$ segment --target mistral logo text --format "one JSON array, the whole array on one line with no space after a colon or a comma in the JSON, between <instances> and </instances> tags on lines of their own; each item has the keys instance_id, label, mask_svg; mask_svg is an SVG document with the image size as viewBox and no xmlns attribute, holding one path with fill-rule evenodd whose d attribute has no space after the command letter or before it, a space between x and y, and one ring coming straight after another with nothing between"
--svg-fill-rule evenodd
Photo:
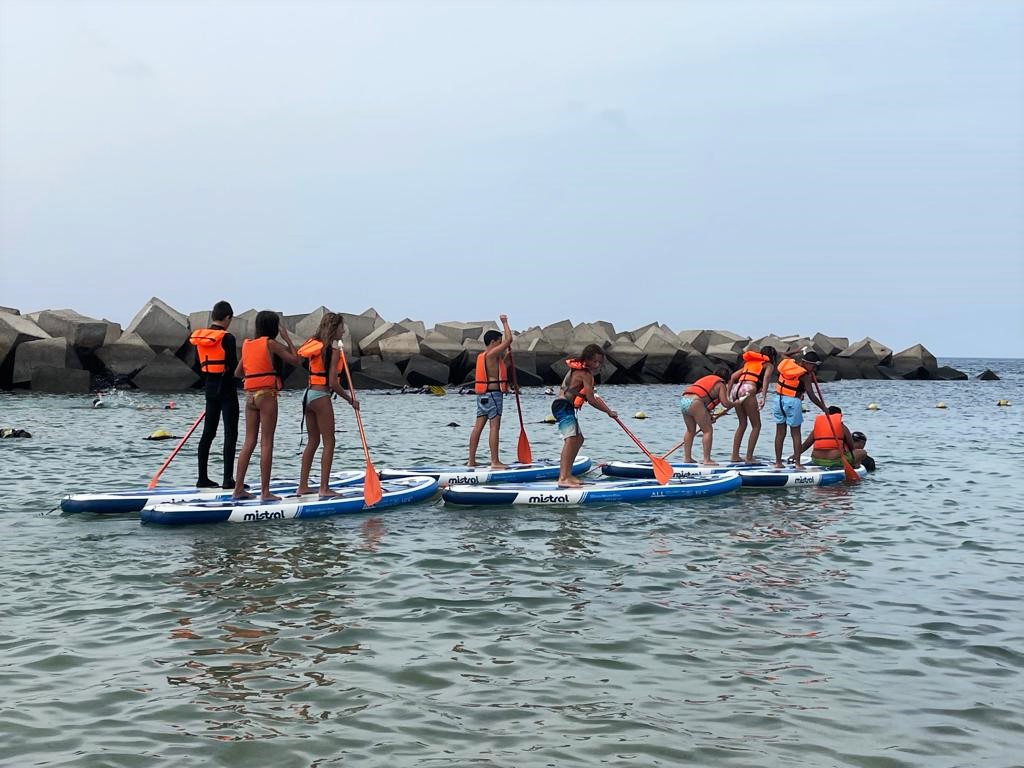
<instances>
[{"instance_id":1,"label":"mistral logo text","mask_svg":"<svg viewBox=\"0 0 1024 768\"><path fill-rule=\"evenodd\" d=\"M529 496L527 500L530 503L569 503L570 499L568 494L539 494L537 495Z\"/></svg>"},{"instance_id":2,"label":"mistral logo text","mask_svg":"<svg viewBox=\"0 0 1024 768\"><path fill-rule=\"evenodd\" d=\"M283 511L268 511L264 510L262 511L248 512L244 513L243 520L246 522L253 521L278 520L285 519L285 515Z\"/></svg>"},{"instance_id":3,"label":"mistral logo text","mask_svg":"<svg viewBox=\"0 0 1024 768\"><path fill-rule=\"evenodd\" d=\"M476 485L480 483L480 479L477 477L461 476L457 476L451 478L448 482L449 485Z\"/></svg>"}]
</instances>

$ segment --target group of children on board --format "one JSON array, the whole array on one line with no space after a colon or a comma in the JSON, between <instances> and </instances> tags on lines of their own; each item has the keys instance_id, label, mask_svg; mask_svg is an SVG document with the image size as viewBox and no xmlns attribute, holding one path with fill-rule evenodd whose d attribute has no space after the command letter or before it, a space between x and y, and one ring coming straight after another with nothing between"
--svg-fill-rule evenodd
<instances>
[{"instance_id":1,"label":"group of children on board","mask_svg":"<svg viewBox=\"0 0 1024 768\"><path fill-rule=\"evenodd\" d=\"M243 341L240 354L234 337L228 330L233 318L233 309L227 301L220 301L212 309L210 327L194 331L189 339L196 348L200 369L205 374L206 418L198 452L199 474L198 487L218 487L208 476L209 451L221 418L225 427L223 489L232 489L235 500L256 498L245 489L245 476L258 440L260 444L261 501L279 500L269 489L272 468L274 439L278 415L278 392L282 386L282 363L308 367L308 378L303 400L303 415L308 439L301 458L298 494L312 493L309 477L316 450L322 445L319 494L322 499L338 495L329 486L335 443L335 423L331 394L337 394L358 411L359 405L353 389L341 387L340 375L346 370L341 342L344 329L342 315L325 312L315 334L297 349L275 311L261 311L255 317L255 338ZM236 378L243 381L246 432L236 466L235 457L239 412Z\"/></svg>"},{"instance_id":2,"label":"group of children on board","mask_svg":"<svg viewBox=\"0 0 1024 768\"><path fill-rule=\"evenodd\" d=\"M811 383L817 384L814 373L821 361L813 350L780 359L775 349L767 345L759 351L749 350L742 355L742 365L732 373L725 365L685 387L679 402L685 424L684 463L696 463L691 452L696 435L702 433L703 465L718 466L711 458L715 420L735 407L739 423L733 438L730 463L755 463L754 453L761 429L760 411L770 399L773 418L776 424L774 467L782 469L787 426L792 440L791 460L795 469L801 469L800 456L810 448L812 465L830 468L843 466L844 459L856 467L874 468L874 462L865 452L866 437L860 432L851 433L843 422L839 407L827 408ZM584 441L577 413L587 403L615 419L618 415L594 392L595 376L604 363L604 350L592 343L577 357L566 360L568 370L550 407L564 444L560 456L558 486L573 487L583 484L570 471ZM506 468L499 460L499 436L503 394L508 388L506 360L513 340L505 315L501 316L505 334L493 330L484 335L485 350L477 356L474 387L477 395L477 417L470 437L468 466L475 466L478 442L486 422L490 424L489 443L492 468ZM802 438L804 394L824 412L816 417L812 433L805 442ZM741 459L740 449L749 424L750 432L745 454ZM773 374L777 374L774 391L769 395ZM726 410L715 412L720 404Z\"/></svg>"},{"instance_id":3,"label":"group of children on board","mask_svg":"<svg viewBox=\"0 0 1024 768\"><path fill-rule=\"evenodd\" d=\"M234 309L222 300L213 306L209 328L195 330L190 337L205 379L206 415L198 451L198 488L218 487L208 474L209 453L220 421L224 423L223 480L219 487L233 490L233 499L256 498L245 489L245 477L257 440L260 444L261 501L279 499L269 491L283 362L309 369L302 408L308 439L301 458L298 494L313 493L308 481L316 452L322 445L319 493L323 499L338 495L328 487L335 445L335 419L331 396L337 394L358 411L359 403L352 388L340 385L342 372L348 377L342 341L344 329L341 314L325 312L315 334L297 349L275 311L261 311L255 317L255 338L243 341L240 352L230 329ZM714 411L719 405L736 410L739 423L733 439L731 461L752 463L761 427L760 412L770 397L775 424L775 466L781 468L787 427L792 439L794 468L801 469L800 456L810 447L812 464L825 467L841 466L844 458L854 466L874 466L864 449L866 438L862 433L849 431L838 408L827 408L811 383L820 360L813 351L781 359L771 346L743 353L743 363L734 373L724 366L686 386L679 401L685 425L684 462L693 464L692 447L697 433L702 432L703 464L716 465L711 459L714 423L724 412ZM558 484L564 488L583 484L570 471L584 441L577 412L587 403L617 420L617 414L595 392L595 375L604 364L604 351L598 344L589 344L579 356L566 360L567 370L550 408L562 440ZM506 468L499 460L499 438L504 396L509 387L509 359L513 336L506 315L500 315L503 331L489 330L484 335L485 349L476 357L473 388L476 396L476 417L470 434L468 466L477 467L477 448L485 426L489 426L488 443L491 468ZM824 413L816 418L811 436L802 441L802 400L805 393ZM245 435L236 465L235 457L240 411L236 379L241 379L245 396ZM739 453L748 424L751 431L743 459ZM768 394L773 374L778 374L774 392Z\"/></svg>"}]
</instances>

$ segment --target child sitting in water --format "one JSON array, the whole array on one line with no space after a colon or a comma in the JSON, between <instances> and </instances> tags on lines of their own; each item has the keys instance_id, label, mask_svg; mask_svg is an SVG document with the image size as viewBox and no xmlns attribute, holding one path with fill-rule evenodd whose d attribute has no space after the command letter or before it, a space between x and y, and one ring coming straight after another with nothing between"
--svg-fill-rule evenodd
<instances>
[{"instance_id":1,"label":"child sitting in water","mask_svg":"<svg viewBox=\"0 0 1024 768\"><path fill-rule=\"evenodd\" d=\"M274 357L297 366L302 364L286 329L280 323L280 317L274 312L265 310L258 313L255 320L256 338L243 341L241 356L234 375L242 380L246 396L245 412L246 434L238 459L235 477L234 499L251 499L255 497L244 488L246 470L259 437L261 447L260 465L262 501L276 501L281 499L269 491L273 457L274 437L278 414L278 391L283 384L274 364ZM275 340L280 333L287 347Z\"/></svg>"},{"instance_id":2,"label":"child sitting in water","mask_svg":"<svg viewBox=\"0 0 1024 768\"><path fill-rule=\"evenodd\" d=\"M551 411L557 423L557 428L564 442L560 458L558 487L577 487L584 484L572 474L572 466L584 442L576 412L586 403L606 413L612 418L617 418L617 413L609 408L594 392L594 373L600 369L604 361L604 353L601 347L595 344L585 346L579 357L566 360L569 370L561 383L558 395L552 402Z\"/></svg>"}]
</instances>

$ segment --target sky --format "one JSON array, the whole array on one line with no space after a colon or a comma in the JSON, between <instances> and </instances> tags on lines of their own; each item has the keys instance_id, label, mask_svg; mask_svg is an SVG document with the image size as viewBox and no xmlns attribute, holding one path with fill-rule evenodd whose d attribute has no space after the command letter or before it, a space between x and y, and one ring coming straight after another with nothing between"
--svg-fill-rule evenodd
<instances>
[{"instance_id":1,"label":"sky","mask_svg":"<svg viewBox=\"0 0 1024 768\"><path fill-rule=\"evenodd\" d=\"M872 337L897 350L920 342L938 356L1024 356L1024 2L957 0L706 0L590 2L173 0L135 2L0 0L0 304L27 311L66 307L126 324L153 294L187 314L226 297L238 312L255 307L298 314L322 305L356 313L373 306L387 320L480 320L507 313L514 328L603 319L626 331L657 320L676 330L713 327L756 337L770 332Z\"/></svg>"}]
</instances>

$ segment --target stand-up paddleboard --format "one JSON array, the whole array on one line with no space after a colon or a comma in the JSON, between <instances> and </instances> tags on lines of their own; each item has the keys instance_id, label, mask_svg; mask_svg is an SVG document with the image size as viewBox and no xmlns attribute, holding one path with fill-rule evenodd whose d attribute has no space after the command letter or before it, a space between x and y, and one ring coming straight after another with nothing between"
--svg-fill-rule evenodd
<instances>
[{"instance_id":1,"label":"stand-up paddleboard","mask_svg":"<svg viewBox=\"0 0 1024 768\"><path fill-rule=\"evenodd\" d=\"M382 483L382 499L372 507L365 507L362 485L351 485L340 489L338 497L322 500L315 495L300 497L286 497L274 502L264 502L259 500L206 502L163 503L142 510L140 516L141 522L168 525L180 525L225 522L256 522L297 519L309 519L383 509L427 499L435 494L438 486L435 478L420 476L386 481Z\"/></svg>"},{"instance_id":2,"label":"stand-up paddleboard","mask_svg":"<svg viewBox=\"0 0 1024 768\"><path fill-rule=\"evenodd\" d=\"M734 463L712 466L695 463L686 463L676 462L670 464L673 471L673 478L703 477L733 471L738 471L752 469L769 469L772 465L761 463ZM624 478L655 478L651 462L633 462L613 461L600 465L602 474L613 477Z\"/></svg>"},{"instance_id":3,"label":"stand-up paddleboard","mask_svg":"<svg viewBox=\"0 0 1024 768\"><path fill-rule=\"evenodd\" d=\"M519 482L523 483L555 479L559 477L559 466L557 461L538 461L528 464L512 463L502 470L487 467L445 466L418 466L391 468L382 468L379 473L382 480L417 475L428 475L436 478L441 486L454 486L459 485L476 486L491 483ZM572 467L572 475L579 475L590 469L592 462L588 457L577 457Z\"/></svg>"},{"instance_id":4,"label":"stand-up paddleboard","mask_svg":"<svg viewBox=\"0 0 1024 768\"><path fill-rule=\"evenodd\" d=\"M622 502L640 502L692 498L722 494L739 488L742 482L737 472L727 472L707 477L673 479L663 486L652 480L600 480L575 488L560 488L554 482L485 486L451 486L442 493L445 503L467 505L529 505L570 506Z\"/></svg>"},{"instance_id":5,"label":"stand-up paddleboard","mask_svg":"<svg viewBox=\"0 0 1024 768\"><path fill-rule=\"evenodd\" d=\"M842 483L845 479L845 473L843 467L833 468L826 468L809 465L798 471L791 466L781 469L772 468L740 469L739 473L744 487L777 487L826 486ZM866 478L867 470L863 466L855 469L859 477Z\"/></svg>"},{"instance_id":6,"label":"stand-up paddleboard","mask_svg":"<svg viewBox=\"0 0 1024 768\"><path fill-rule=\"evenodd\" d=\"M225 501L231 499L232 491L218 488L203 489L192 487L179 488L147 488L97 493L82 493L65 496L61 501L61 510L66 513L134 513L160 503L202 501ZM336 490L364 481L365 471L346 471L332 474L331 489ZM271 480L270 490L277 495L294 494L298 486L296 480ZM319 480L310 479L311 487L318 487Z\"/></svg>"}]
</instances>

